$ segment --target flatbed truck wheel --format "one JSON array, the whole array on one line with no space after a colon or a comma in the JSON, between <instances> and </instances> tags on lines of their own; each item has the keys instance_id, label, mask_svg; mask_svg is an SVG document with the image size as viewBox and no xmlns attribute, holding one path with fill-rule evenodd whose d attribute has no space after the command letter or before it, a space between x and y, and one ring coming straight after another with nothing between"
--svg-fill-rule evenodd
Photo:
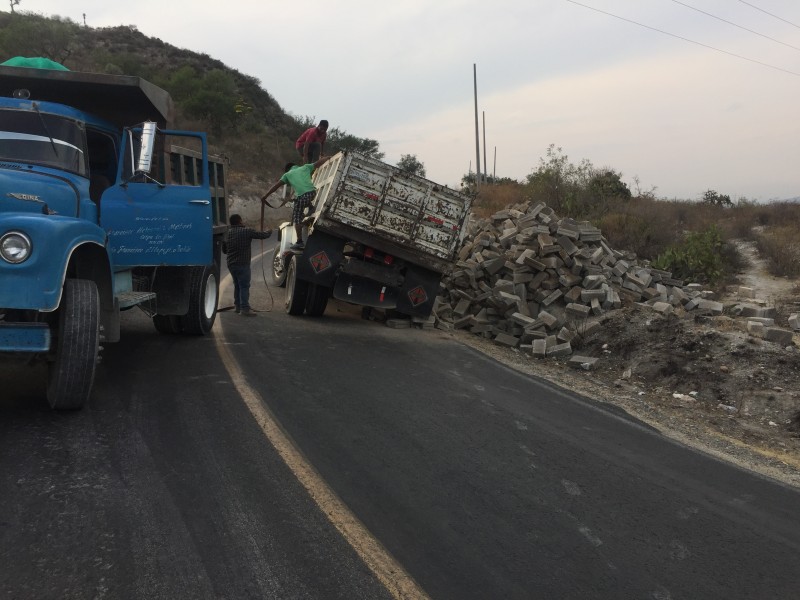
<instances>
[{"instance_id":1,"label":"flatbed truck wheel","mask_svg":"<svg viewBox=\"0 0 800 600\"><path fill-rule=\"evenodd\" d=\"M314 284L310 284L309 287L305 306L306 314L313 317L318 317L323 315L327 305L331 290L329 287Z\"/></svg>"},{"instance_id":2,"label":"flatbed truck wheel","mask_svg":"<svg viewBox=\"0 0 800 600\"><path fill-rule=\"evenodd\" d=\"M90 395L94 378L99 348L99 297L97 287L93 281L77 279L65 279L61 304L58 310L58 322L56 334L54 361L49 364L48 371L47 400L52 408L58 410L78 410L84 406Z\"/></svg>"},{"instance_id":3,"label":"flatbed truck wheel","mask_svg":"<svg viewBox=\"0 0 800 600\"><path fill-rule=\"evenodd\" d=\"M190 267L190 286L189 309L186 315L180 317L181 328L183 333L193 335L205 335L210 332L215 321L218 304L218 283L215 265L201 267Z\"/></svg>"},{"instance_id":4,"label":"flatbed truck wheel","mask_svg":"<svg viewBox=\"0 0 800 600\"><path fill-rule=\"evenodd\" d=\"M287 269L286 282L285 311L291 315L302 315L305 309L309 286L308 282L298 279L297 276L296 256L292 256Z\"/></svg>"}]
</instances>

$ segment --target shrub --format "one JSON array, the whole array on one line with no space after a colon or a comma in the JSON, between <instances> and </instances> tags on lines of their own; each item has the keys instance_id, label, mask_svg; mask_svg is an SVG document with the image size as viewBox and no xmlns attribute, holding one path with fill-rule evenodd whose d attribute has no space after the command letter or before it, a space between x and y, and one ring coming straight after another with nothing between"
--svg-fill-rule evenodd
<instances>
[{"instance_id":1,"label":"shrub","mask_svg":"<svg viewBox=\"0 0 800 600\"><path fill-rule=\"evenodd\" d=\"M679 244L668 249L653 262L654 267L672 272L673 276L689 282L705 283L713 285L721 281L725 274L723 259L723 241L719 229L713 225L704 231L689 233Z\"/></svg>"}]
</instances>

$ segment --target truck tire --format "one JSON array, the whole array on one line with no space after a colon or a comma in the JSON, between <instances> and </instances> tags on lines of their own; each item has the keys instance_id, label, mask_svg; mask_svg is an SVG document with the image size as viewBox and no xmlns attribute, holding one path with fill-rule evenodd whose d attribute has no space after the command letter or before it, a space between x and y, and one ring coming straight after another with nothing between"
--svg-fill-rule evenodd
<instances>
[{"instance_id":1,"label":"truck tire","mask_svg":"<svg viewBox=\"0 0 800 600\"><path fill-rule=\"evenodd\" d=\"M305 306L306 314L313 317L318 317L323 315L327 305L331 290L329 287L314 284L310 284L309 287Z\"/></svg>"},{"instance_id":2,"label":"truck tire","mask_svg":"<svg viewBox=\"0 0 800 600\"><path fill-rule=\"evenodd\" d=\"M58 310L58 323L55 344L55 357L48 367L47 399L50 406L56 410L77 410L82 408L90 396L94 378L99 348L99 297L96 283L90 280L74 279L65 279L61 304Z\"/></svg>"},{"instance_id":3,"label":"truck tire","mask_svg":"<svg viewBox=\"0 0 800 600\"><path fill-rule=\"evenodd\" d=\"M215 265L203 267L190 267L189 311L180 318L180 325L183 333L191 335L205 335L210 332L215 321L218 304L218 282L216 274Z\"/></svg>"},{"instance_id":4,"label":"truck tire","mask_svg":"<svg viewBox=\"0 0 800 600\"><path fill-rule=\"evenodd\" d=\"M292 256L287 267L286 284L286 292L285 309L288 314L293 315L302 315L305 309L309 285L306 281L297 278L297 256Z\"/></svg>"},{"instance_id":5,"label":"truck tire","mask_svg":"<svg viewBox=\"0 0 800 600\"><path fill-rule=\"evenodd\" d=\"M153 323L157 331L162 334L169 335L173 335L181 333L182 328L181 325L181 317L174 315L161 315L157 314L153 316Z\"/></svg>"},{"instance_id":6,"label":"truck tire","mask_svg":"<svg viewBox=\"0 0 800 600\"><path fill-rule=\"evenodd\" d=\"M285 287L286 283L286 277L287 273L286 262L283 257L282 247L279 242L274 249L272 265L272 276L274 284L279 287Z\"/></svg>"}]
</instances>

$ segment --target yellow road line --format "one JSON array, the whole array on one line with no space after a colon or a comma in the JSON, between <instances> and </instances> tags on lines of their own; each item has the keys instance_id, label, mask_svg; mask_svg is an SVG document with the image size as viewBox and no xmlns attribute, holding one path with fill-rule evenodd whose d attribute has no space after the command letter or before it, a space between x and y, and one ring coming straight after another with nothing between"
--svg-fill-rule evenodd
<instances>
[{"instance_id":1,"label":"yellow road line","mask_svg":"<svg viewBox=\"0 0 800 600\"><path fill-rule=\"evenodd\" d=\"M227 344L222 321L218 315L213 334L217 350L236 389L264 434L327 518L336 528L391 595L397 599L428 599L427 595L408 573L369 531L325 482L283 429L258 392L249 383ZM228 274L220 284L220 297L231 281Z\"/></svg>"}]
</instances>

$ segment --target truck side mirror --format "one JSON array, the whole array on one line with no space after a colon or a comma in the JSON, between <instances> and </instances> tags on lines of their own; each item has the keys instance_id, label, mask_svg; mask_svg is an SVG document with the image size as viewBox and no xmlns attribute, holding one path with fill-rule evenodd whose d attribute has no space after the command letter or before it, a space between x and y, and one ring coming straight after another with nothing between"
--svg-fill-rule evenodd
<instances>
[{"instance_id":1,"label":"truck side mirror","mask_svg":"<svg viewBox=\"0 0 800 600\"><path fill-rule=\"evenodd\" d=\"M136 173L143 173L147 174L151 172L154 145L156 136L157 127L155 122L144 122L142 126L141 142L141 146L136 169Z\"/></svg>"}]
</instances>

